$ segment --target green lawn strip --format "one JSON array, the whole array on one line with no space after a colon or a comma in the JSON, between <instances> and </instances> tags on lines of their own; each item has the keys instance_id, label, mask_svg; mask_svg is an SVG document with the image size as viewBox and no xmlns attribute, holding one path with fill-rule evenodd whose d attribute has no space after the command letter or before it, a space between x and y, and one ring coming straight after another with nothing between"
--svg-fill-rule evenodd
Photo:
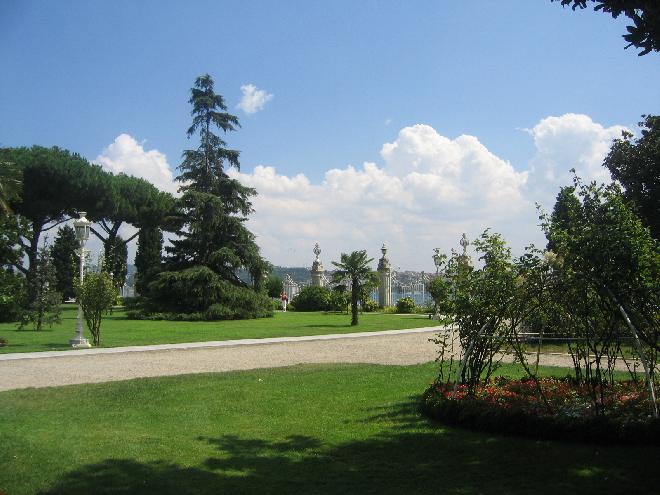
<instances>
[{"instance_id":1,"label":"green lawn strip","mask_svg":"<svg viewBox=\"0 0 660 495\"><path fill-rule=\"evenodd\" d=\"M475 433L431 423L417 413L415 400L437 373L437 364L408 366L344 365L312 365L242 372L167 377L45 389L30 389L0 393L0 490L13 495L40 493L79 494L129 493L133 494L280 493L511 493L595 493L655 492L660 481L657 466L659 448L606 447L598 445L536 441ZM508 364L500 370L509 375L522 376L519 368ZM544 369L560 376L568 370Z\"/></svg>"},{"instance_id":2,"label":"green lawn strip","mask_svg":"<svg viewBox=\"0 0 660 495\"><path fill-rule=\"evenodd\" d=\"M394 315L378 313L365 313L359 316L359 326L350 326L350 315L342 314L276 312L273 318L245 320L202 322L191 322L127 320L123 311L116 310L104 318L101 329L101 347L111 347L225 340L252 338L284 337L404 329L438 325L437 321L428 319L428 315ZM15 323L0 324L0 336L7 339L9 345L0 348L0 353L60 350L70 350L69 340L74 337L77 311L74 305L65 305L62 314L62 323L38 332L28 328L19 331ZM85 337L91 338L85 327Z\"/></svg>"}]
</instances>

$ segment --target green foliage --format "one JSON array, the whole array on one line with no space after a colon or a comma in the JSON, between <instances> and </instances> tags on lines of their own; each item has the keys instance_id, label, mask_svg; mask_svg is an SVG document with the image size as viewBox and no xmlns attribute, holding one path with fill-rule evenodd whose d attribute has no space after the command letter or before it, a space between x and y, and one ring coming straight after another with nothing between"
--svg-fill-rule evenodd
<instances>
[{"instance_id":1,"label":"green foliage","mask_svg":"<svg viewBox=\"0 0 660 495\"><path fill-rule=\"evenodd\" d=\"M116 288L120 289L125 283L128 270L127 265L127 258L128 256L126 243L118 234L112 241L104 243L104 253L102 269L110 275Z\"/></svg>"},{"instance_id":2,"label":"green foliage","mask_svg":"<svg viewBox=\"0 0 660 495\"><path fill-rule=\"evenodd\" d=\"M10 162L0 161L0 209L4 215L9 215L13 212L9 203L15 201L21 196L22 182L22 170L15 164Z\"/></svg>"},{"instance_id":3,"label":"green foliage","mask_svg":"<svg viewBox=\"0 0 660 495\"><path fill-rule=\"evenodd\" d=\"M550 0L554 1L561 1L562 6L571 5L573 10L587 8L589 3L596 3L594 10L610 14L615 20L622 14L631 20L633 24L626 27L628 33L622 36L629 44L625 47L634 46L642 50L639 55L645 55L653 51L660 52L660 6L656 0Z\"/></svg>"},{"instance_id":4,"label":"green foliage","mask_svg":"<svg viewBox=\"0 0 660 495\"><path fill-rule=\"evenodd\" d=\"M36 296L32 291L31 279L35 276L38 249L42 232L62 221L68 216L74 216L79 209L89 212L92 218L101 216L111 202L111 189L112 175L104 171L98 166L89 164L86 160L78 155L56 147L48 148L34 146L30 148L8 148L0 149L0 160L14 163L21 171L23 179L23 185L20 197L9 202L14 214L14 222L21 237L20 243L27 256L27 266L23 266L23 259L14 263L15 269L25 274L28 281L28 300L33 301Z\"/></svg>"},{"instance_id":5,"label":"green foliage","mask_svg":"<svg viewBox=\"0 0 660 495\"><path fill-rule=\"evenodd\" d=\"M449 274L454 280L455 287L453 293L453 318L459 329L459 338L462 349L471 351L464 354L460 379L472 391L481 380L487 380L496 367L496 357L506 345L508 332L507 321L510 317L511 303L515 296L517 273L514 266L510 250L499 234L491 234L487 229L474 243L475 249L480 255L479 259L483 262L483 267L477 270L469 269L456 258L450 260Z\"/></svg>"},{"instance_id":6,"label":"green foliage","mask_svg":"<svg viewBox=\"0 0 660 495\"><path fill-rule=\"evenodd\" d=\"M82 284L78 283L76 287L76 291L79 302L82 307L84 317L88 328L93 338L93 345L100 346L100 332L103 315L111 309L117 298L118 294L113 281L108 274L102 271L97 273L93 272L89 272L84 276Z\"/></svg>"},{"instance_id":7,"label":"green foliage","mask_svg":"<svg viewBox=\"0 0 660 495\"><path fill-rule=\"evenodd\" d=\"M634 204L635 208L641 219L651 229L651 236L660 241L660 116L643 116L645 120L639 123L642 134L640 138L633 142L631 133L624 133L622 140L616 140L604 162L604 166L608 168L613 178L621 183L625 190L624 196Z\"/></svg>"},{"instance_id":8,"label":"green foliage","mask_svg":"<svg viewBox=\"0 0 660 495\"><path fill-rule=\"evenodd\" d=\"M22 242L22 238L28 235L27 223L25 219L18 215L0 215L0 268L11 268L24 274L28 271L23 265L23 260L25 253L25 247Z\"/></svg>"},{"instance_id":9,"label":"green foliage","mask_svg":"<svg viewBox=\"0 0 660 495\"><path fill-rule=\"evenodd\" d=\"M362 302L361 301L360 307L361 311L366 312L372 312L376 311L380 308L379 307L377 302L371 299L369 299Z\"/></svg>"},{"instance_id":10,"label":"green foliage","mask_svg":"<svg viewBox=\"0 0 660 495\"><path fill-rule=\"evenodd\" d=\"M157 227L143 227L140 231L138 238L138 245L135 258L136 276L135 284L136 292L143 296L148 296L148 288L150 283L161 270L163 239L162 231Z\"/></svg>"},{"instance_id":11,"label":"green foliage","mask_svg":"<svg viewBox=\"0 0 660 495\"><path fill-rule=\"evenodd\" d=\"M255 318L271 316L272 312L270 300L266 295L256 292L246 287L238 286L221 278L217 273L207 267L199 266L175 272L161 272L150 285L149 292L158 302L159 306L167 308L166 312L179 313L191 315L198 313L205 316L195 316L190 319L206 319L211 320L220 319ZM149 308L152 312L156 308Z\"/></svg>"},{"instance_id":12,"label":"green foliage","mask_svg":"<svg viewBox=\"0 0 660 495\"><path fill-rule=\"evenodd\" d=\"M651 395L654 371L657 365L660 294L660 248L630 208L618 186L583 185L576 177L573 187L561 189L552 215L542 215L542 224L552 250L542 253L531 246L522 257L514 260L501 237L486 232L474 243L484 266L476 271L464 266L456 254L444 265L436 291L440 301L449 300L444 310L458 330L459 348L455 350L452 332L441 334L437 340L441 347L440 360L449 365L441 368L440 381L447 380L465 386L467 395L473 395L498 365L497 356L504 352L513 352L536 386L537 399L542 407L550 407L537 379L536 370L528 364L528 357L520 333L532 330L539 334L536 361L537 369L542 336L552 334L568 339L577 384L587 397L593 415L607 414L604 392L616 381L615 370L617 360L627 360L628 339L637 333L643 344L637 347L636 355L648 363L649 403L654 411ZM640 380L631 362L627 362L633 380ZM633 334L626 324L627 317L632 322ZM458 354L460 362L453 361Z\"/></svg>"},{"instance_id":13,"label":"green foliage","mask_svg":"<svg viewBox=\"0 0 660 495\"><path fill-rule=\"evenodd\" d=\"M351 294L346 290L345 286L338 285L332 288L330 295L328 310L333 311L350 312Z\"/></svg>"},{"instance_id":14,"label":"green foliage","mask_svg":"<svg viewBox=\"0 0 660 495\"><path fill-rule=\"evenodd\" d=\"M76 238L75 231L72 227L65 225L59 229L51 250L51 254L56 273L57 283L57 290L61 293L64 300L75 297L74 280L77 275L79 260L76 252L79 248L79 243Z\"/></svg>"},{"instance_id":15,"label":"green foliage","mask_svg":"<svg viewBox=\"0 0 660 495\"><path fill-rule=\"evenodd\" d=\"M205 75L197 78L191 92L193 122L188 131L188 138L199 133L200 143L197 149L184 151L178 181L182 183L180 190L184 193L179 201L180 215L177 236L166 249L169 255L165 261L167 272L162 273L156 281L149 286L153 306L159 311L169 311L172 299L162 281L169 280L177 286L191 284L195 291L187 294L175 303L178 310L185 313L204 312L214 304L227 305L231 299L248 301L248 308L228 306L228 313L215 308L212 315L248 315L254 317L270 315L262 296L248 295L250 291L238 276L238 271L244 267L251 274L255 289L260 290L263 276L269 269L268 263L261 257L253 235L245 226L246 216L253 210L249 198L256 194L255 190L243 186L226 174L225 165L239 168L239 151L227 149L224 141L212 132L215 127L226 133L239 127L237 118L227 112L222 96L215 94L212 77ZM197 285L198 280L207 279L212 286L205 290Z\"/></svg>"},{"instance_id":16,"label":"green foliage","mask_svg":"<svg viewBox=\"0 0 660 495\"><path fill-rule=\"evenodd\" d=\"M625 308L644 341L650 346L657 349L660 326L658 310L660 306L660 247L627 204L620 189L615 185L604 187L593 184L585 185L576 178L574 190L579 201L571 200L568 214L571 222L557 221L555 217L545 219L544 226L548 239L554 244L556 253L560 258L563 273L580 279L590 287L598 298L612 305L621 304Z\"/></svg>"},{"instance_id":17,"label":"green foliage","mask_svg":"<svg viewBox=\"0 0 660 495\"><path fill-rule=\"evenodd\" d=\"M436 312L442 315L453 314L453 302L451 296L451 284L449 280L443 276L434 277L428 284L427 289L433 299L434 308L432 308L432 312Z\"/></svg>"},{"instance_id":18,"label":"green foliage","mask_svg":"<svg viewBox=\"0 0 660 495\"><path fill-rule=\"evenodd\" d=\"M35 268L34 275L28 282L28 292L33 295L32 299L28 301L22 313L20 327L22 328L28 324L32 324L34 330L38 331L42 330L43 325L51 326L55 323L60 323L60 305L62 300L62 296L56 289L57 281L55 269L53 265L50 253L50 249L46 246L42 246L39 250Z\"/></svg>"},{"instance_id":19,"label":"green foliage","mask_svg":"<svg viewBox=\"0 0 660 495\"><path fill-rule=\"evenodd\" d=\"M23 304L25 303L26 289L25 277L9 270L0 268L0 322L7 322L16 321L20 318Z\"/></svg>"},{"instance_id":20,"label":"green foliage","mask_svg":"<svg viewBox=\"0 0 660 495\"><path fill-rule=\"evenodd\" d=\"M414 301L411 297L404 297L397 300L396 305L396 312L401 313L407 314L414 313L416 308L416 305Z\"/></svg>"},{"instance_id":21,"label":"green foliage","mask_svg":"<svg viewBox=\"0 0 660 495\"><path fill-rule=\"evenodd\" d=\"M359 250L349 254L341 253L339 262L332 261L332 264L338 268L333 273L333 282L340 283L346 279L350 280L351 286L351 312L352 314L351 325L358 325L358 304L362 287L370 282L373 278L372 271L368 265L374 260L370 258L369 259L365 250Z\"/></svg>"},{"instance_id":22,"label":"green foliage","mask_svg":"<svg viewBox=\"0 0 660 495\"><path fill-rule=\"evenodd\" d=\"M290 303L290 308L295 311L324 311L330 308L331 290L325 287L311 286L305 286L295 296Z\"/></svg>"},{"instance_id":23,"label":"green foliage","mask_svg":"<svg viewBox=\"0 0 660 495\"><path fill-rule=\"evenodd\" d=\"M126 282L126 245L137 236L142 236L143 241L150 236L158 236L157 232L162 227L172 228L172 217L177 213L174 199L171 194L159 190L146 180L121 174L112 177L110 197L106 206L100 214L90 216L98 223L91 230L93 234L103 242L107 271L113 273L113 278L117 287L121 287ZM126 222L138 228L138 232L124 240L118 234L120 227ZM142 230L147 231L143 236ZM148 280L144 285L148 285Z\"/></svg>"},{"instance_id":24,"label":"green foliage","mask_svg":"<svg viewBox=\"0 0 660 495\"><path fill-rule=\"evenodd\" d=\"M279 298L279 297L283 290L283 283L282 279L276 276L270 275L266 281L266 290L269 297L275 298Z\"/></svg>"}]
</instances>

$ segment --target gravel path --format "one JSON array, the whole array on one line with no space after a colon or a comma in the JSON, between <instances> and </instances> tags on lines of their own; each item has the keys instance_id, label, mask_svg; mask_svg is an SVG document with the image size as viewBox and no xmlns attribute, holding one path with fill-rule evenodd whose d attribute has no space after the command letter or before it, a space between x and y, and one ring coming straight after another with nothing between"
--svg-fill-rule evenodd
<instances>
[{"instance_id":1,"label":"gravel path","mask_svg":"<svg viewBox=\"0 0 660 495\"><path fill-rule=\"evenodd\" d=\"M442 327L427 328L395 331L271 339L249 339L238 341L213 342L139 347L0 355L0 391L32 387L43 387L122 380L133 378L278 367L307 363L368 363L398 365L407 365L433 361L437 354L437 346L428 340ZM570 356L562 355L543 355L541 363L552 366L571 366Z\"/></svg>"}]
</instances>

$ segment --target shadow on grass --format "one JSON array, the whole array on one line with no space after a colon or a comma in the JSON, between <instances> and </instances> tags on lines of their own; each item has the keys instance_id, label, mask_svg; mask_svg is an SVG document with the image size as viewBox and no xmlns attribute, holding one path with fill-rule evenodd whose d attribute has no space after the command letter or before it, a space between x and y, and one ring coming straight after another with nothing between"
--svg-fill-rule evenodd
<instances>
[{"instance_id":1,"label":"shadow on grass","mask_svg":"<svg viewBox=\"0 0 660 495\"><path fill-rule=\"evenodd\" d=\"M382 434L333 445L311 436L297 435L278 440L227 435L196 438L200 449L211 449L211 455L197 466L183 466L171 461L141 462L131 459L107 459L99 463L82 466L64 476L47 494L104 494L108 493L153 494L312 493L316 494L351 493L407 494L442 493L454 494L505 493L509 494L578 492L582 494L628 493L633 486L636 491L655 491L660 478L654 468L658 449L597 448L593 446L529 441L475 434L459 430L428 427L428 421L416 414L412 401L377 409L369 419L389 427Z\"/></svg>"}]
</instances>

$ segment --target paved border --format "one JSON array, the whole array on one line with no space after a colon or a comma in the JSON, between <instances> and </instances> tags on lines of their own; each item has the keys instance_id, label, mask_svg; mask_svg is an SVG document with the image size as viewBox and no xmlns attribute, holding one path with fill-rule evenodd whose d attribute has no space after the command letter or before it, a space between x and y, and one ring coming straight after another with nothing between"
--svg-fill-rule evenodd
<instances>
[{"instance_id":1,"label":"paved border","mask_svg":"<svg viewBox=\"0 0 660 495\"><path fill-rule=\"evenodd\" d=\"M327 334L308 336L259 338L255 339L239 339L219 341L208 341L184 343L118 347L108 348L97 348L55 351L48 351L0 354L0 361L62 357L72 357L105 354L110 354L134 352L145 352L184 349L194 349L272 344L290 342L315 341L395 335L438 332L445 329L445 325L410 329L338 334Z\"/></svg>"}]
</instances>

